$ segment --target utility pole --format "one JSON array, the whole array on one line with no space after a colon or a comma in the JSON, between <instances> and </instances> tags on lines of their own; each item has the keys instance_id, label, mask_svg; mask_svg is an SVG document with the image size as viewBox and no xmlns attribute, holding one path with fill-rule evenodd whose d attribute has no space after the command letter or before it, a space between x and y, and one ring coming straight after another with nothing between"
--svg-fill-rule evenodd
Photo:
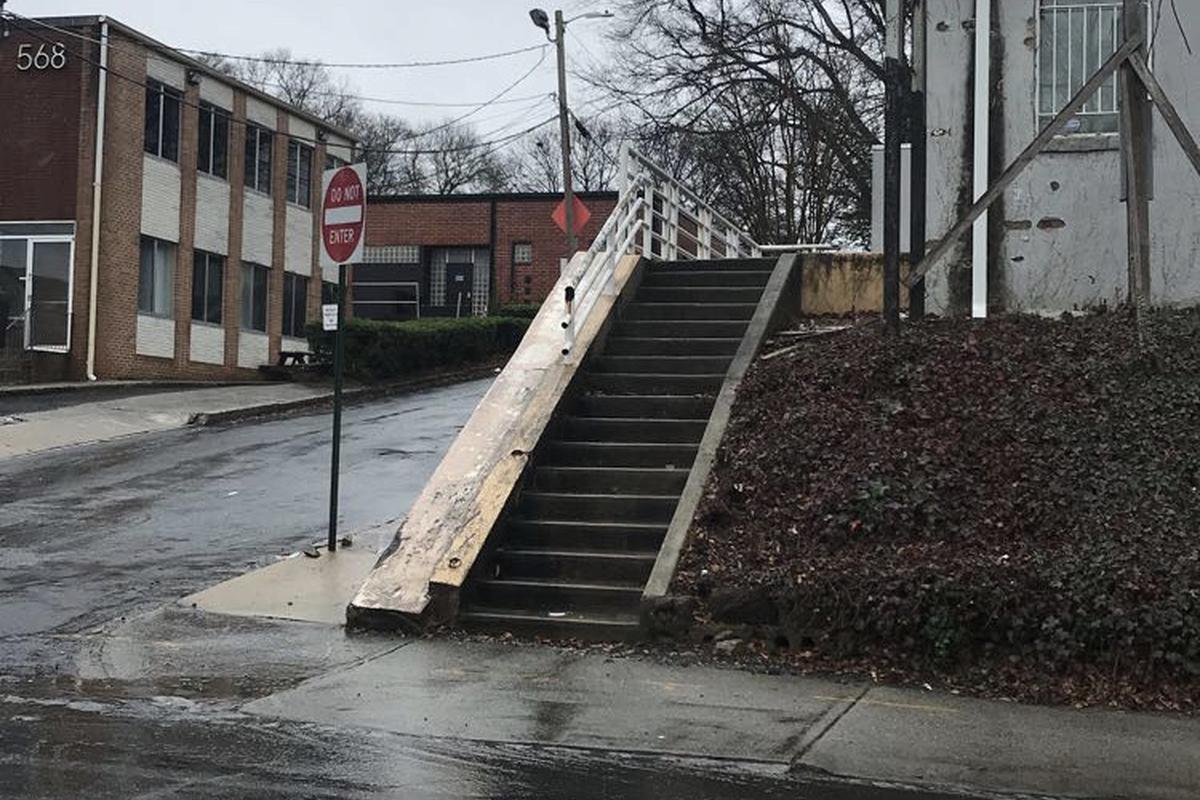
<instances>
[{"instance_id":1,"label":"utility pole","mask_svg":"<svg viewBox=\"0 0 1200 800\"><path fill-rule=\"evenodd\" d=\"M1121 112L1121 141L1125 175L1127 224L1128 228L1128 270L1129 298L1135 309L1139 333L1143 345L1148 343L1144 315L1150 303L1150 175L1151 163L1150 120L1151 108L1146 87L1128 59L1120 68ZM1146 60L1148 51L1146 40L1146 12L1142 0L1123 0L1123 30L1126 37L1142 36L1142 42L1135 54Z\"/></svg>"},{"instance_id":2,"label":"utility pole","mask_svg":"<svg viewBox=\"0 0 1200 800\"><path fill-rule=\"evenodd\" d=\"M910 267L914 267L924 260L926 253L927 227L927 182L928 178L927 155L928 132L926 91L927 87L927 14L925 0L915 0L913 11L912 56L912 79L908 94L909 114L909 135L911 146L910 229ZM919 321L925 316L926 290L923 277L912 285L909 292L909 316L911 321Z\"/></svg>"},{"instance_id":3,"label":"utility pole","mask_svg":"<svg viewBox=\"0 0 1200 800\"><path fill-rule=\"evenodd\" d=\"M562 149L565 222L567 233L567 255L568 261L578 249L578 243L575 227L575 216L571 148L570 125L567 97L565 42L566 24L562 10L555 10L555 42L557 50L558 93L560 136Z\"/></svg>"},{"instance_id":4,"label":"utility pole","mask_svg":"<svg viewBox=\"0 0 1200 800\"><path fill-rule=\"evenodd\" d=\"M901 160L902 156L901 135L902 102L901 93L901 54L903 50L903 31L902 0L887 0L884 71L886 95L885 112L884 220L883 316L886 333L891 336L899 335L900 319L901 202Z\"/></svg>"}]
</instances>

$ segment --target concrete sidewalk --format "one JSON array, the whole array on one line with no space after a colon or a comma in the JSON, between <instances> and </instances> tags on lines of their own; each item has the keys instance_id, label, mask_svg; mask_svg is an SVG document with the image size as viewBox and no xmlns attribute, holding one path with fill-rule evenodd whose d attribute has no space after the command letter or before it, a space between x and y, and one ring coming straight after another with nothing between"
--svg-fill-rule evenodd
<instances>
[{"instance_id":1,"label":"concrete sidewalk","mask_svg":"<svg viewBox=\"0 0 1200 800\"><path fill-rule=\"evenodd\" d=\"M743 762L787 765L794 771L878 784L897 784L978 794L1096 798L1193 799L1200 795L1200 721L1162 716L1038 708L809 678L766 676L716 668L676 666L551 648L496 643L418 640L354 667L309 680L295 688L247 704L247 712L286 720L366 728L419 737L553 746L615 752L725 759Z\"/></svg>"},{"instance_id":2,"label":"concrete sidewalk","mask_svg":"<svg viewBox=\"0 0 1200 800\"><path fill-rule=\"evenodd\" d=\"M30 454L52 449L109 440L125 436L184 427L197 418L282 409L318 401L330 394L329 387L282 383L255 384L193 388L90 400L85 392L79 396L84 402L7 415L0 401L0 459Z\"/></svg>"},{"instance_id":3,"label":"concrete sidewalk","mask_svg":"<svg viewBox=\"0 0 1200 800\"><path fill-rule=\"evenodd\" d=\"M332 404L332 385L267 382L249 384L179 385L127 382L113 383L39 387L52 397L43 405L37 402L38 391L24 391L31 387L16 387L11 392L0 391L0 460L60 448L106 441L131 435L179 428L191 425L211 425L258 417L277 415ZM478 379L496 374L496 364L482 364L459 369L424 373L391 383L346 386L343 396L348 403L424 390ZM78 400L63 400L66 393Z\"/></svg>"}]
</instances>

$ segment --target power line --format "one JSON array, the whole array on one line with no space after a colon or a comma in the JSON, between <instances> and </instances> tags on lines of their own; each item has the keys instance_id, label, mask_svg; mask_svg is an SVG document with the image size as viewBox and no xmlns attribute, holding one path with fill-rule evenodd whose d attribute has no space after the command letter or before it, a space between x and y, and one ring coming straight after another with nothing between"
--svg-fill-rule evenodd
<instances>
[{"instance_id":1,"label":"power line","mask_svg":"<svg viewBox=\"0 0 1200 800\"><path fill-rule=\"evenodd\" d=\"M174 48L190 55L254 63L279 64L298 66L320 66L342 69L402 69L462 65L500 59L538 50L546 51L550 45L542 44L506 51L462 58L425 61L386 63L368 62L327 62L319 60L310 60L229 54L217 51L197 50L185 48Z\"/></svg>"},{"instance_id":2,"label":"power line","mask_svg":"<svg viewBox=\"0 0 1200 800\"><path fill-rule=\"evenodd\" d=\"M412 107L439 108L469 108L479 105L484 101L461 102L443 102L410 100L393 98L386 98L358 95L332 90L312 90L311 94L326 96L345 97L363 102ZM542 93L494 101L489 105L514 105L551 97L553 93ZM263 85L276 89L284 89L283 85L266 81Z\"/></svg>"},{"instance_id":3,"label":"power line","mask_svg":"<svg viewBox=\"0 0 1200 800\"><path fill-rule=\"evenodd\" d=\"M498 147L556 121L558 117L555 115L517 133L491 141L480 141L456 147L435 149L380 149L373 152L395 155L435 155L469 151L489 147ZM111 76L143 89L150 89L147 83L119 72L110 66L105 66L81 52L77 53L72 52L74 56L96 68L105 71ZM7 17L31 23L61 33L69 33L35 19L25 17L13 12L6 12ZM238 120L229 113L222 110L205 107L205 111L215 111L232 125L256 126L248 120ZM317 139L288 133L290 139L316 145L327 143ZM43 36L34 31L26 29L29 34L45 43L53 45L58 43ZM181 107L200 109L200 105L179 97L178 101Z\"/></svg>"}]
</instances>

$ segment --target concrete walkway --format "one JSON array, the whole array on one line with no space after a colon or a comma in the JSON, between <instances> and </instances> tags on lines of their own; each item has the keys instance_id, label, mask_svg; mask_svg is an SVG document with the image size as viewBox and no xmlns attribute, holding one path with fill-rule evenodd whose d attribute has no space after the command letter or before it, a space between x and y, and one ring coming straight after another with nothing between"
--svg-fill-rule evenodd
<instances>
[{"instance_id":1,"label":"concrete walkway","mask_svg":"<svg viewBox=\"0 0 1200 800\"><path fill-rule=\"evenodd\" d=\"M57 402L42 410L6 412L4 398L0 396L0 459L30 454L57 448L110 440L125 436L184 427L196 418L241 413L249 414L318 401L331 393L328 387L285 383L254 384L182 389L90 400L87 393L80 393L81 402L64 406Z\"/></svg>"},{"instance_id":2,"label":"concrete walkway","mask_svg":"<svg viewBox=\"0 0 1200 800\"><path fill-rule=\"evenodd\" d=\"M712 759L779 766L803 774L971 793L1092 798L1149 798L1179 800L1200 797L1200 720L1158 715L1036 707L832 680L758 674L546 646L484 641L394 640L403 646L245 705L247 713L292 721L380 731L422 738ZM181 605L224 614L329 623L343 618L347 586L366 569L384 540L379 530L354 539L358 552L288 560L185 599Z\"/></svg>"},{"instance_id":3,"label":"concrete walkway","mask_svg":"<svg viewBox=\"0 0 1200 800\"><path fill-rule=\"evenodd\" d=\"M543 647L496 643L418 640L359 665L304 682L296 688L249 703L244 711L287 720L371 729L412 736L510 744L546 745L591 750L787 765L794 771L879 783L978 793L1093 798L1195 799L1200 793L1200 721L1161 716L1048 709L814 679L758 675L706 667L685 667Z\"/></svg>"}]
</instances>

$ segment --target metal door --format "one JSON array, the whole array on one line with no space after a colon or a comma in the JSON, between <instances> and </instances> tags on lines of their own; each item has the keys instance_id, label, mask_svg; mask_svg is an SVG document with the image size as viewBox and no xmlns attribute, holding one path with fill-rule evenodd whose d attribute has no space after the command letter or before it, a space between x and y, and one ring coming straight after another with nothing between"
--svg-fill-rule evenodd
<instances>
[{"instance_id":1,"label":"metal door","mask_svg":"<svg viewBox=\"0 0 1200 800\"><path fill-rule=\"evenodd\" d=\"M454 310L455 317L461 317L464 312L469 316L472 312L472 295L474 276L474 263L447 263L445 268L446 282L446 298L448 307Z\"/></svg>"},{"instance_id":2,"label":"metal door","mask_svg":"<svg viewBox=\"0 0 1200 800\"><path fill-rule=\"evenodd\" d=\"M70 324L70 294L72 243L63 241L44 241L32 240L28 276L26 284L28 294L27 337L28 346L33 349L64 350L68 348Z\"/></svg>"}]
</instances>

